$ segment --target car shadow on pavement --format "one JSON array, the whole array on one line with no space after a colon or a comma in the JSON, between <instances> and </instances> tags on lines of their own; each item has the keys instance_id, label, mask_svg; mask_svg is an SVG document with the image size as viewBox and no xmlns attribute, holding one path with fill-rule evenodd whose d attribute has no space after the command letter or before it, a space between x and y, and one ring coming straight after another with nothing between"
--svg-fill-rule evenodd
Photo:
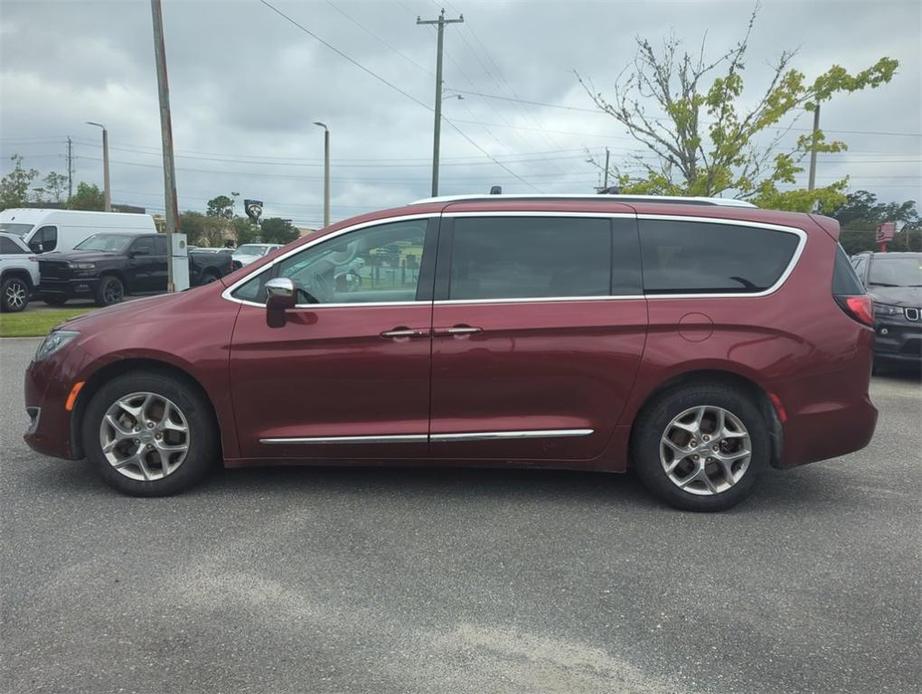
<instances>
[{"instance_id":1,"label":"car shadow on pavement","mask_svg":"<svg viewBox=\"0 0 922 694\"><path fill-rule=\"evenodd\" d=\"M224 498L243 501L270 496L345 497L355 500L388 498L396 500L491 501L506 499L522 502L578 503L633 511L670 510L647 493L633 473L621 474L601 472L511 468L418 467L355 465L289 466L240 469L218 469L200 485L182 494L180 498ZM873 501L860 496L827 466L810 467L784 471L772 469L764 471L751 498L728 513L735 514L831 504L860 507ZM66 463L46 459L48 464L37 466L28 474L37 489L52 493L89 496L120 495L106 486L85 461Z\"/></svg>"}]
</instances>

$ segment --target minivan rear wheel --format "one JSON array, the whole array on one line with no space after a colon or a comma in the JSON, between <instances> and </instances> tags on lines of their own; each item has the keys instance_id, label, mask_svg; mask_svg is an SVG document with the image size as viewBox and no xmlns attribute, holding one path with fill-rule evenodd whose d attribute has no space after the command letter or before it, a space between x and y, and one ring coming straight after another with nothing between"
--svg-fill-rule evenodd
<instances>
[{"instance_id":1,"label":"minivan rear wheel","mask_svg":"<svg viewBox=\"0 0 922 694\"><path fill-rule=\"evenodd\" d=\"M137 496L165 496L184 490L201 480L213 466L218 456L218 438L209 403L198 389L171 375L151 372L140 372L122 375L105 384L93 396L86 409L82 424L82 440L87 459L109 485L122 492Z\"/></svg>"},{"instance_id":2,"label":"minivan rear wheel","mask_svg":"<svg viewBox=\"0 0 922 694\"><path fill-rule=\"evenodd\" d=\"M768 430L757 403L745 391L729 386L700 384L675 388L664 393L644 409L632 440L632 462L641 481L652 493L677 508L695 511L720 511L734 506L750 494L760 472L768 462L770 451Z\"/></svg>"}]
</instances>

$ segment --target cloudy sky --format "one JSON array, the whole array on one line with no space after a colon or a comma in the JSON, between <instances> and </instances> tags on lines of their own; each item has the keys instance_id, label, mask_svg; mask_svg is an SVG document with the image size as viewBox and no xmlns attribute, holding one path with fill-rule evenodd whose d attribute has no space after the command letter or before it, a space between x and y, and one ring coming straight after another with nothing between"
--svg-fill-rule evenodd
<instances>
[{"instance_id":1,"label":"cloudy sky","mask_svg":"<svg viewBox=\"0 0 922 694\"><path fill-rule=\"evenodd\" d=\"M614 161L625 161L640 148L614 120L595 111L573 75L578 70L605 92L633 55L635 35L659 40L671 31L694 48L705 35L712 56L740 38L753 5L749 0L654 2L551 0L521 2L458 0L269 1L304 28L300 29L257 0L213 1L165 0L164 10L180 209L204 209L205 200L222 193L264 199L266 216L284 216L303 226L318 226L322 209L322 132L312 121L326 121L333 135L333 220L429 195L436 31L416 24L417 14L432 20L443 5L450 17L463 13L466 22L446 28L444 78L447 91L444 114L457 128L443 125L441 194L484 192L497 183L508 192L591 192L599 177L585 155L610 148ZM102 184L100 131L83 123L88 120L106 123L110 135L113 201L163 210L159 123L150 8L148 1L0 1L0 154L4 174L14 153L23 154L27 167L65 172L66 137L72 137L76 179ZM803 0L786 2L765 0L751 43L746 80L755 96L781 49L800 49L794 65L811 77L835 64L857 71L888 55L902 63L896 79L878 90L837 97L823 108L823 126L829 136L849 143L848 153L822 156L817 180L822 184L849 173L852 189L867 189L888 200L922 199L922 82L920 52L922 5L918 0ZM391 84L386 85L302 30L308 30ZM805 114L795 126L806 129L811 123Z\"/></svg>"}]
</instances>

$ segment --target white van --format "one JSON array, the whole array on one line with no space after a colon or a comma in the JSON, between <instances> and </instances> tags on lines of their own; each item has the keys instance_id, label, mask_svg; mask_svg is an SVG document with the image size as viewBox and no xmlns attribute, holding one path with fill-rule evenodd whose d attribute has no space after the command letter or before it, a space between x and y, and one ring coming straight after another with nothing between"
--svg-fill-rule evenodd
<instances>
[{"instance_id":1,"label":"white van","mask_svg":"<svg viewBox=\"0 0 922 694\"><path fill-rule=\"evenodd\" d=\"M94 233L105 232L136 233L140 234L155 233L156 229L152 216L147 214L104 212L35 208L13 208L0 211L0 232L18 235L36 253L70 250Z\"/></svg>"}]
</instances>

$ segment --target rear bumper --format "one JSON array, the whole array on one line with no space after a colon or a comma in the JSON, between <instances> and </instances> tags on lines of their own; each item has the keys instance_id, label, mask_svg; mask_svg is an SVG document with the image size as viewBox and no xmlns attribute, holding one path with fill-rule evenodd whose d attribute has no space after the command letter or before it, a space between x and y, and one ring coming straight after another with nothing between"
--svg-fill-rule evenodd
<instances>
[{"instance_id":1,"label":"rear bumper","mask_svg":"<svg viewBox=\"0 0 922 694\"><path fill-rule=\"evenodd\" d=\"M788 420L783 426L784 448L778 467L787 468L837 457L860 450L867 446L873 436L876 427L878 412L866 395L861 401L850 403L820 403L814 408Z\"/></svg>"}]
</instances>

